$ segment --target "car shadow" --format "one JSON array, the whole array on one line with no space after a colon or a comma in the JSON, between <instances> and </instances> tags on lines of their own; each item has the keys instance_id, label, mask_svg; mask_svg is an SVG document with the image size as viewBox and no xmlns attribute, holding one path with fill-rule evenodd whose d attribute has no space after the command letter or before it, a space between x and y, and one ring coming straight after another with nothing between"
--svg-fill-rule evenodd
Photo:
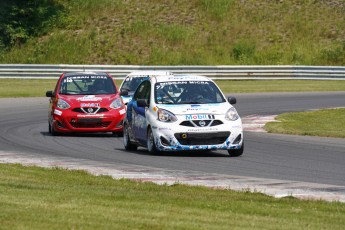
<instances>
[{"instance_id":1,"label":"car shadow","mask_svg":"<svg viewBox=\"0 0 345 230\"><path fill-rule=\"evenodd\" d=\"M100 132L98 133L61 133L58 135L53 137L91 137L100 138L109 137L122 138L122 137L116 134ZM48 132L39 132L44 136L53 136Z\"/></svg>"},{"instance_id":2,"label":"car shadow","mask_svg":"<svg viewBox=\"0 0 345 230\"><path fill-rule=\"evenodd\" d=\"M200 151L179 151L181 152L176 151L166 152L162 152L154 154L149 153L145 148L140 148L136 150L129 151L124 149L125 148L115 148L114 150L126 152L135 154L140 155L152 156L157 157L232 157L228 154L227 154L215 151L208 150Z\"/></svg>"}]
</instances>

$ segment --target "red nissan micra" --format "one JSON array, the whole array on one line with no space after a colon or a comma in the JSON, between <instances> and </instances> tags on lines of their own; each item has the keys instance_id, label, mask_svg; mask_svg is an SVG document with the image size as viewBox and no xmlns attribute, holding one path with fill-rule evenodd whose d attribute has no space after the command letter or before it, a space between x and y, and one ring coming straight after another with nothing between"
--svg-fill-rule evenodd
<instances>
[{"instance_id":1,"label":"red nissan micra","mask_svg":"<svg viewBox=\"0 0 345 230\"><path fill-rule=\"evenodd\" d=\"M126 108L123 102L111 76L109 74L101 72L72 72L68 73L63 73L60 77L57 83L54 91L47 91L45 96L50 97L50 103L48 117L49 134L56 135L60 133L75 132L112 132L121 136L123 129L123 120L126 112Z\"/></svg>"}]
</instances>

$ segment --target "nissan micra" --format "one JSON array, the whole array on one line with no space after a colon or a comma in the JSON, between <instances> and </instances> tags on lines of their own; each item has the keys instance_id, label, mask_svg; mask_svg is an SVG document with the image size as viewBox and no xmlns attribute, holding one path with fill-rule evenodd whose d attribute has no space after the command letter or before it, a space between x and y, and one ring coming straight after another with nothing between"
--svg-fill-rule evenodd
<instances>
[{"instance_id":1,"label":"nissan micra","mask_svg":"<svg viewBox=\"0 0 345 230\"><path fill-rule=\"evenodd\" d=\"M232 97L226 98L216 84L210 79L204 76L184 75L172 75L168 76L155 76L143 81L138 87L134 94L132 99L127 106L127 112L124 121L124 133L123 142L126 150L136 150L139 146L146 147L150 153L156 153L162 151L172 151L227 150L230 156L239 156L243 154L244 147L242 123L241 119L236 110L232 105L236 103L236 99Z\"/></svg>"},{"instance_id":2,"label":"nissan micra","mask_svg":"<svg viewBox=\"0 0 345 230\"><path fill-rule=\"evenodd\" d=\"M49 133L56 135L63 133L74 132L110 132L122 137L123 121L126 112L126 108L123 102L111 76L109 74L101 72L71 72L69 73L63 73L58 80L54 91L47 91L46 96L50 98L50 102L48 116L48 125Z\"/></svg>"}]
</instances>

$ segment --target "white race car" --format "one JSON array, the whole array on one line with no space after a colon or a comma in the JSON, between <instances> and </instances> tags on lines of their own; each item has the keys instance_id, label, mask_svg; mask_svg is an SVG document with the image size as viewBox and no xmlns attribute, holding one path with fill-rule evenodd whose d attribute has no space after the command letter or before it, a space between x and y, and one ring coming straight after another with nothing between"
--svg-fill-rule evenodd
<instances>
[{"instance_id":1,"label":"white race car","mask_svg":"<svg viewBox=\"0 0 345 230\"><path fill-rule=\"evenodd\" d=\"M131 100L134 93L139 84L146 79L148 79L153 76L166 75L171 75L172 73L168 71L159 71L154 70L150 71L137 71L129 73L125 78L122 83L120 87L121 96L123 101L126 106L130 100Z\"/></svg>"},{"instance_id":2,"label":"white race car","mask_svg":"<svg viewBox=\"0 0 345 230\"><path fill-rule=\"evenodd\" d=\"M136 150L138 146L146 147L150 153L156 153L162 151L211 150L226 149L231 156L239 156L243 154L244 147L243 136L242 122L236 110L232 105L236 103L236 99L230 96L226 101L225 97L216 84L210 79L204 76L184 75L172 75L164 76L152 77L144 81L139 85L127 107L127 112L124 122L124 136L123 141L126 150Z\"/></svg>"}]
</instances>

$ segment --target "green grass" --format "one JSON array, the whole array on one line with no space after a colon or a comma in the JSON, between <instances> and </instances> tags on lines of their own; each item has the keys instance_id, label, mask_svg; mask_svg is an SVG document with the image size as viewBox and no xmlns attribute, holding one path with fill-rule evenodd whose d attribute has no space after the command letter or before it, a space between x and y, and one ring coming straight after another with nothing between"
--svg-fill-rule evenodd
<instances>
[{"instance_id":1,"label":"green grass","mask_svg":"<svg viewBox=\"0 0 345 230\"><path fill-rule=\"evenodd\" d=\"M328 91L345 91L345 81L339 80L339 81L305 80L217 80L216 82L224 93L240 93L263 92L305 92ZM44 97L47 90L54 90L57 80L51 79L0 79L0 98L15 97ZM122 80L115 80L117 87L121 85Z\"/></svg>"},{"instance_id":2,"label":"green grass","mask_svg":"<svg viewBox=\"0 0 345 230\"><path fill-rule=\"evenodd\" d=\"M224 93L244 93L267 92L310 92L333 91L345 91L345 81L340 80L338 81L309 80L308 80L216 80L217 85L219 86Z\"/></svg>"},{"instance_id":3,"label":"green grass","mask_svg":"<svg viewBox=\"0 0 345 230\"><path fill-rule=\"evenodd\" d=\"M42 6L56 11L54 16L46 19L46 26L39 24L40 31L28 38L21 36L20 31L13 30L14 36L18 36L18 41L14 42L12 47L0 47L0 63L77 64L116 64L151 65L313 65L336 65L343 66L345 62L345 2L341 0L326 1L312 0L271 1L241 0L145 0L118 1L110 0L51 0L51 7L48 0ZM13 27L17 24L26 25L19 22L11 23ZM3 25L7 25L6 21L0 21Z\"/></svg>"},{"instance_id":4,"label":"green grass","mask_svg":"<svg viewBox=\"0 0 345 230\"><path fill-rule=\"evenodd\" d=\"M305 135L317 136L328 137L334 137L345 138L345 108L339 109L332 109L313 111L293 113L288 113L280 115L276 118L277 122L270 122L265 125L265 129L269 132L274 133L290 134Z\"/></svg>"},{"instance_id":5,"label":"green grass","mask_svg":"<svg viewBox=\"0 0 345 230\"><path fill-rule=\"evenodd\" d=\"M342 229L345 224L345 204L336 202L310 201L303 201L292 198L277 199L262 194L211 189L203 187L193 187L177 184L173 186L161 186L150 183L142 183L126 180L115 180L105 176L93 176L81 171L68 171L56 168L48 169L7 164L0 164L0 221L2 229L164 229L302 229Z\"/></svg>"}]
</instances>

